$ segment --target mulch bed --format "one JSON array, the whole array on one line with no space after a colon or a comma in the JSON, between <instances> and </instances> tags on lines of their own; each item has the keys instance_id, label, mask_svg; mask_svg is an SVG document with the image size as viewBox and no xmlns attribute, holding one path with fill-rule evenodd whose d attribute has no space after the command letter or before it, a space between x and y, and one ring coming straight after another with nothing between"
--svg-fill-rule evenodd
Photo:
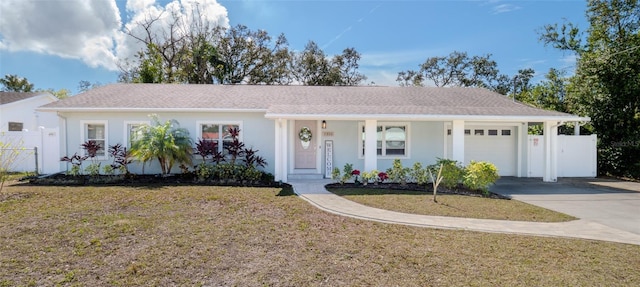
<instances>
[{"instance_id":1,"label":"mulch bed","mask_svg":"<svg viewBox=\"0 0 640 287\"><path fill-rule=\"evenodd\" d=\"M257 182L217 180L199 180L191 175L170 175L166 176L145 174L145 175L134 174L124 175L99 175L95 176L83 175L75 176L59 173L47 176L26 178L21 181L28 181L28 183L33 185L56 186L134 186L165 185L190 185L213 186L232 186L255 187L281 187L285 186L283 183L270 181L270 182L261 181Z\"/></svg>"},{"instance_id":2,"label":"mulch bed","mask_svg":"<svg viewBox=\"0 0 640 287\"><path fill-rule=\"evenodd\" d=\"M398 183L380 183L376 185L370 183L366 185L359 183L346 183L342 184L338 183L332 183L325 186L328 189L353 188L378 190L382 189L387 190L389 194L395 194L402 193L406 191L417 192L424 192L428 194L433 194L433 188L430 184L426 186L413 183L408 183L403 185ZM450 189L439 186L438 190L438 194L446 194L470 196L481 197L496 199L505 199L510 200L510 197L491 192L487 195L483 194L482 191L472 190L468 189L461 185L454 189Z\"/></svg>"}]
</instances>

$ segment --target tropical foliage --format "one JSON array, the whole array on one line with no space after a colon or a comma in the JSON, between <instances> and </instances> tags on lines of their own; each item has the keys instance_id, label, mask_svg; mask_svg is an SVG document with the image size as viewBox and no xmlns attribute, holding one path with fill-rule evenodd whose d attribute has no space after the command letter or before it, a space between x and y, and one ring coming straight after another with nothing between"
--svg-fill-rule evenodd
<instances>
[{"instance_id":1,"label":"tropical foliage","mask_svg":"<svg viewBox=\"0 0 640 287\"><path fill-rule=\"evenodd\" d=\"M153 123L141 125L134 134L131 145L131 155L144 163L148 163L156 158L161 168L162 174L169 174L175 163L184 164L191 164L192 142L188 129L179 127L179 123L175 120L168 120L163 123L159 120L157 115L151 115Z\"/></svg>"}]
</instances>

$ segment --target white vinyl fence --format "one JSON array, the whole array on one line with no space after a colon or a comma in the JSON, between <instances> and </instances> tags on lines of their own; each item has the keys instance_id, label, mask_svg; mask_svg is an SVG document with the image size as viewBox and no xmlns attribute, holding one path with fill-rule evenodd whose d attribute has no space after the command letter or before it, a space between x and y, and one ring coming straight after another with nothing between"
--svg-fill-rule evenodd
<instances>
[{"instance_id":1,"label":"white vinyl fence","mask_svg":"<svg viewBox=\"0 0 640 287\"><path fill-rule=\"evenodd\" d=\"M578 136L558 135L558 154L557 163L558 177L597 177L597 135L582 135ZM528 156L529 172L528 177L543 177L544 155L544 136L530 135L528 141Z\"/></svg>"},{"instance_id":2,"label":"white vinyl fence","mask_svg":"<svg viewBox=\"0 0 640 287\"><path fill-rule=\"evenodd\" d=\"M55 173L60 171L60 152L59 129L52 129L42 128L36 131L4 132L0 133L0 142L5 143L4 147L6 148L6 143L10 143L10 150L3 151L1 155L6 155L16 150L19 154L10 167L10 171L15 172L36 172L39 174L48 174ZM3 163L5 159L0 159Z\"/></svg>"}]
</instances>

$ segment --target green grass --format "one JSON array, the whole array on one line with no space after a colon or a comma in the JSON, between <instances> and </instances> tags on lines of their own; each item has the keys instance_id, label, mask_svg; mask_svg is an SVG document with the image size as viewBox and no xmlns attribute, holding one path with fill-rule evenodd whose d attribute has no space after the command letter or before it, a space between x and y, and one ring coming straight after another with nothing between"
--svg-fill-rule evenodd
<instances>
[{"instance_id":1,"label":"green grass","mask_svg":"<svg viewBox=\"0 0 640 287\"><path fill-rule=\"evenodd\" d=\"M431 229L379 223L338 216L318 210L296 196L279 196L281 189L179 186L155 187L41 187L12 185L0 194L0 286L364 286L637 286L640 282L640 246L583 240Z\"/></svg>"},{"instance_id":2,"label":"green grass","mask_svg":"<svg viewBox=\"0 0 640 287\"><path fill-rule=\"evenodd\" d=\"M448 194L437 194L437 203L432 201L434 194L424 191L356 188L330 188L329 191L352 201L368 206L400 212L426 215L505 220L541 222L561 222L575 220L575 217L525 203L515 200L493 199L480 197Z\"/></svg>"}]
</instances>

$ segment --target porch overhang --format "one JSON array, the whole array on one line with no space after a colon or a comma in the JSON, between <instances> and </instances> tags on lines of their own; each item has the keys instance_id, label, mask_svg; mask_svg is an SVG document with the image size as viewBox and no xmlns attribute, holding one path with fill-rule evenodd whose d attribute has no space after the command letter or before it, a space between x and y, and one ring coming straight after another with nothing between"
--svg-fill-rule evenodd
<instances>
[{"instance_id":1,"label":"porch overhang","mask_svg":"<svg viewBox=\"0 0 640 287\"><path fill-rule=\"evenodd\" d=\"M382 121L447 121L462 120L466 122L545 122L551 121L560 122L590 122L590 117L568 116L539 116L505 115L467 115L445 114L354 114L318 113L290 113L286 114L276 113L271 113L267 112L264 117L268 119L307 120L315 120L319 119L326 120L337 120L362 121L370 119L374 119Z\"/></svg>"}]
</instances>

